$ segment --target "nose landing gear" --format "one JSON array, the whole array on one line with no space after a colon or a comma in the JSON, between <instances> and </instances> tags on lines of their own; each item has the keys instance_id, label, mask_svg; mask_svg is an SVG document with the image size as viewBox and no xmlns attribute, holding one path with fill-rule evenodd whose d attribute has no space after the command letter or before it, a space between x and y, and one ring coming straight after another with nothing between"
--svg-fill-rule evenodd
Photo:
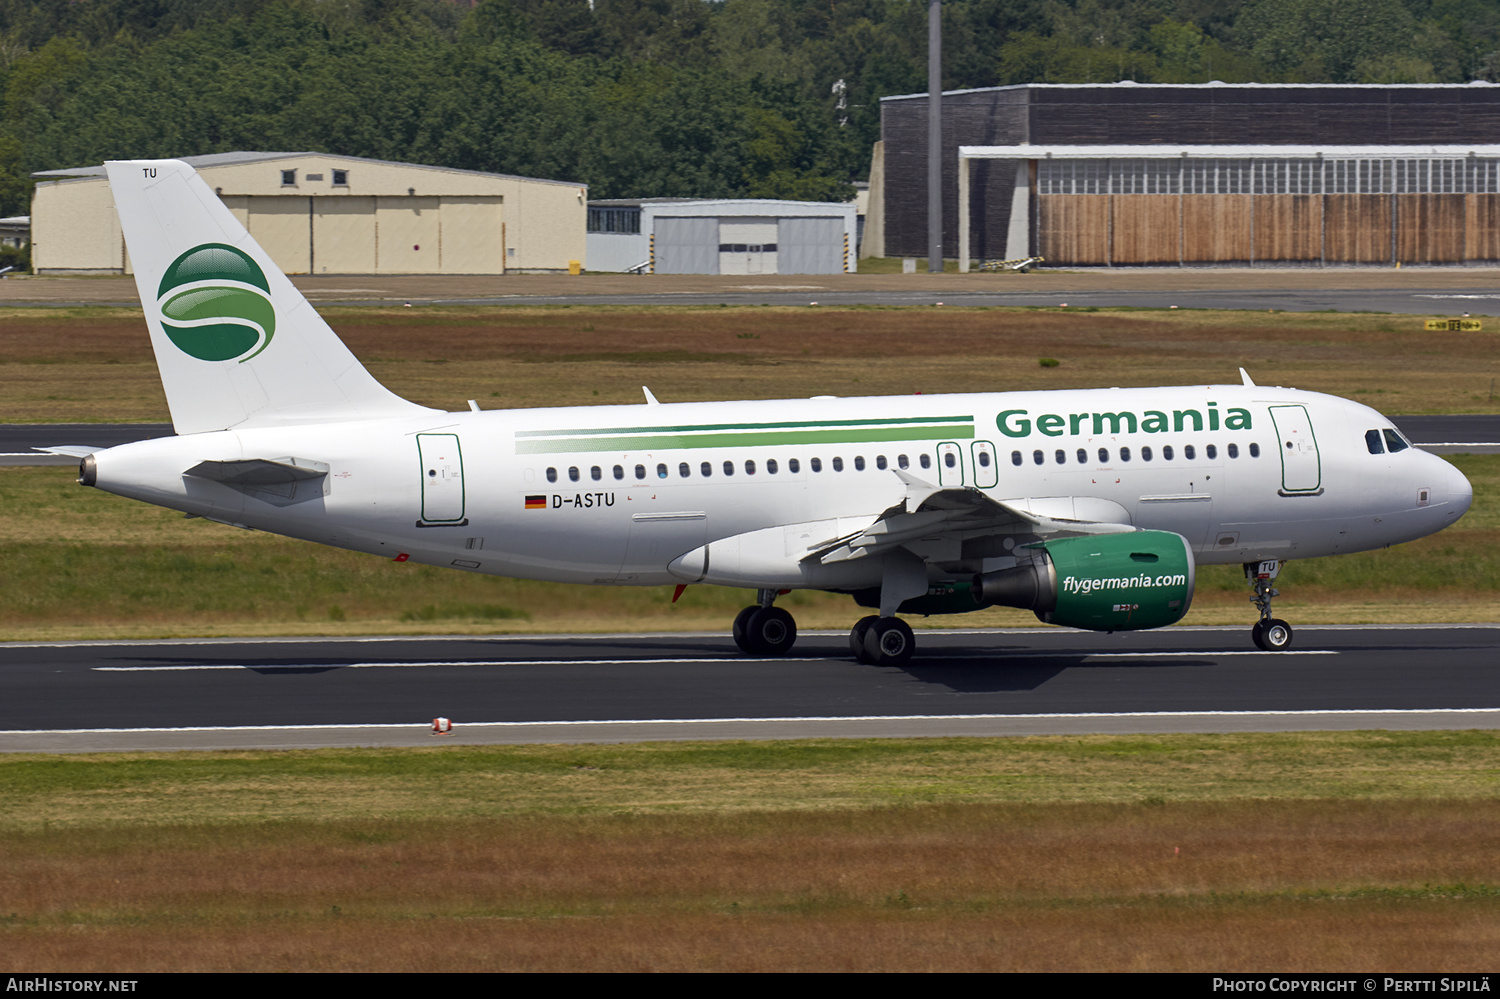
<instances>
[{"instance_id":1,"label":"nose landing gear","mask_svg":"<svg viewBox=\"0 0 1500 999\"><path fill-rule=\"evenodd\" d=\"M1263 651L1273 652L1284 651L1292 645L1293 631L1288 622L1272 617L1272 599L1280 593L1271 585L1284 563L1278 559L1266 561L1244 563L1243 567L1247 581L1253 589L1251 600L1259 610L1260 618L1253 627L1251 634L1255 645Z\"/></svg>"}]
</instances>

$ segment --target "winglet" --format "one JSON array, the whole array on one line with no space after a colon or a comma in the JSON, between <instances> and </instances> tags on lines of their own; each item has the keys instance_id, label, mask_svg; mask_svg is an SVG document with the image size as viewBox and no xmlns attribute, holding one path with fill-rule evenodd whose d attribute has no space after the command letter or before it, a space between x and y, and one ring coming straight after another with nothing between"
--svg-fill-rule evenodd
<instances>
[{"instance_id":1,"label":"winglet","mask_svg":"<svg viewBox=\"0 0 1500 999\"><path fill-rule=\"evenodd\" d=\"M1239 372L1242 378L1242 383L1244 387L1256 387L1254 383L1244 367L1240 367Z\"/></svg>"},{"instance_id":2,"label":"winglet","mask_svg":"<svg viewBox=\"0 0 1500 999\"><path fill-rule=\"evenodd\" d=\"M646 404L651 405L659 405L659 402L648 387L643 385L642 389L646 399Z\"/></svg>"}]
</instances>

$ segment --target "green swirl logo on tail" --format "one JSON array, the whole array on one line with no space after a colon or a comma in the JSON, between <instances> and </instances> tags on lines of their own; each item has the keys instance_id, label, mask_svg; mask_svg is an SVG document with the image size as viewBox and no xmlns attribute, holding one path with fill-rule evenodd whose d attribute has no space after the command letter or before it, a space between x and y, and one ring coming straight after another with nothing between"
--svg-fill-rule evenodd
<instances>
[{"instance_id":1,"label":"green swirl logo on tail","mask_svg":"<svg viewBox=\"0 0 1500 999\"><path fill-rule=\"evenodd\" d=\"M163 317L162 326L174 345L191 356L207 361L250 360L268 347L275 333L275 312L269 297L269 285L261 268L245 253L226 244L200 244L180 255L164 272L158 291L158 306Z\"/></svg>"}]
</instances>

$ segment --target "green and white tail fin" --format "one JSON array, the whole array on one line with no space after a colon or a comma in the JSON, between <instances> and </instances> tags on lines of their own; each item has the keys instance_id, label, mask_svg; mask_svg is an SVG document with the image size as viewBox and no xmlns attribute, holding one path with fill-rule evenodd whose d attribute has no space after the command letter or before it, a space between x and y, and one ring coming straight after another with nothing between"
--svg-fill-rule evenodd
<instances>
[{"instance_id":1,"label":"green and white tail fin","mask_svg":"<svg viewBox=\"0 0 1500 999\"><path fill-rule=\"evenodd\" d=\"M432 411L397 397L374 379L194 170L178 160L107 162L106 167L176 432L188 434L228 429L403 416Z\"/></svg>"}]
</instances>

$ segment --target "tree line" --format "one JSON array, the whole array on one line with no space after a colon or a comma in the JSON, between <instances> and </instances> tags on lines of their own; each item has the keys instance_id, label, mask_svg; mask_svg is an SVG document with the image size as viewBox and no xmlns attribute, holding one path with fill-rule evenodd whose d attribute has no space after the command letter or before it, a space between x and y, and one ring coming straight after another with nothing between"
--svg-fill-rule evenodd
<instances>
[{"instance_id":1,"label":"tree line","mask_svg":"<svg viewBox=\"0 0 1500 999\"><path fill-rule=\"evenodd\" d=\"M845 199L868 171L871 146L879 137L881 96L926 91L926 4L921 0L483 0L472 6L450 0L0 0L0 216L28 212L32 171L96 164L114 158L182 156L234 150L309 150L583 182L594 198L668 196ZM1457 82L1500 79L1500 3L1495 0L947 0L944 5L944 88L951 89L1035 82Z\"/></svg>"}]
</instances>

